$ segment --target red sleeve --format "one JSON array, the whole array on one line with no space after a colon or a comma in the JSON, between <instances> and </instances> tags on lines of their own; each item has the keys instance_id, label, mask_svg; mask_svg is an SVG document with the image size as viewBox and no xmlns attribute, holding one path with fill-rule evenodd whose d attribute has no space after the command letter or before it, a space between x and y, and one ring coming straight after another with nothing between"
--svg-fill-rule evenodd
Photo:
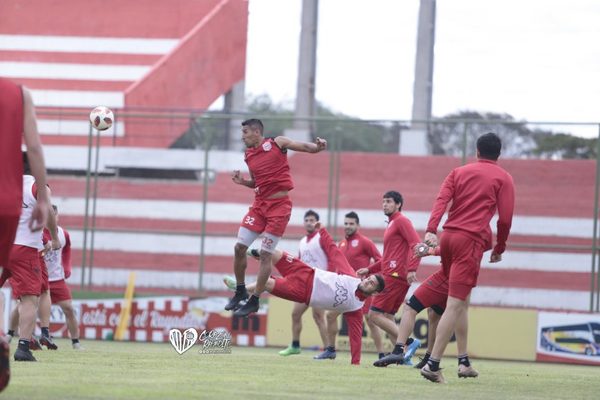
<instances>
[{"instance_id":1,"label":"red sleeve","mask_svg":"<svg viewBox=\"0 0 600 400\"><path fill-rule=\"evenodd\" d=\"M356 276L356 273L350 265L348 261L324 227L319 230L320 235L320 239L319 243L328 258L328 271L344 275Z\"/></svg>"},{"instance_id":2,"label":"red sleeve","mask_svg":"<svg viewBox=\"0 0 600 400\"><path fill-rule=\"evenodd\" d=\"M65 275L65 279L69 278L71 274L72 270L71 263L71 245L70 236L67 231L63 229L65 237L65 243L62 249L62 264L64 271Z\"/></svg>"},{"instance_id":3,"label":"red sleeve","mask_svg":"<svg viewBox=\"0 0 600 400\"><path fill-rule=\"evenodd\" d=\"M413 248L419 243L420 243L420 239L410 220L407 218L402 218L396 221L396 228L400 235L404 238L408 245L406 260L407 272L412 272L416 271L419 265L421 259L415 256L413 252Z\"/></svg>"},{"instance_id":4,"label":"red sleeve","mask_svg":"<svg viewBox=\"0 0 600 400\"><path fill-rule=\"evenodd\" d=\"M511 228L514 209L515 195L514 185L511 177L508 174L506 181L499 190L497 197L497 202L499 218L497 224L497 243L494 249L494 253L501 254L506 250L506 242L508 238Z\"/></svg>"},{"instance_id":5,"label":"red sleeve","mask_svg":"<svg viewBox=\"0 0 600 400\"><path fill-rule=\"evenodd\" d=\"M367 245L367 249L368 253L373 260L377 261L381 260L381 254L374 243L370 240L366 240Z\"/></svg>"},{"instance_id":6,"label":"red sleeve","mask_svg":"<svg viewBox=\"0 0 600 400\"><path fill-rule=\"evenodd\" d=\"M373 274L381 271L382 267L382 260L380 259L366 268L368 269L370 274Z\"/></svg>"},{"instance_id":7,"label":"red sleeve","mask_svg":"<svg viewBox=\"0 0 600 400\"><path fill-rule=\"evenodd\" d=\"M344 317L348 326L348 335L350 344L351 356L351 365L359 365L360 363L362 342L363 324L363 318L362 309L361 309L350 312L347 312L343 314Z\"/></svg>"},{"instance_id":8,"label":"red sleeve","mask_svg":"<svg viewBox=\"0 0 600 400\"><path fill-rule=\"evenodd\" d=\"M445 179L441 187L433 206L431 214L427 227L426 232L428 232L436 234L440 221L446 210L448 204L453 197L455 184L454 182L455 174L455 170L453 170Z\"/></svg>"}]
</instances>

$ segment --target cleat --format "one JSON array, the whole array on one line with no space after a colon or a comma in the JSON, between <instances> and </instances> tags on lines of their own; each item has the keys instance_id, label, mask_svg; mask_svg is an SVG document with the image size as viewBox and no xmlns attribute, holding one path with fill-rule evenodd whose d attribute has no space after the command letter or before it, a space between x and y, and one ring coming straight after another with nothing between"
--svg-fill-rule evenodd
<instances>
[{"instance_id":1,"label":"cleat","mask_svg":"<svg viewBox=\"0 0 600 400\"><path fill-rule=\"evenodd\" d=\"M33 355L30 350L24 351L18 348L17 349L14 354L14 360L17 361L37 361Z\"/></svg>"},{"instance_id":2,"label":"cleat","mask_svg":"<svg viewBox=\"0 0 600 400\"><path fill-rule=\"evenodd\" d=\"M414 355L416 351L420 346L421 344L420 340L416 339L413 339L413 340L406 348L404 355L404 365L408 365L412 366L412 362L411 360Z\"/></svg>"},{"instance_id":3,"label":"cleat","mask_svg":"<svg viewBox=\"0 0 600 400\"><path fill-rule=\"evenodd\" d=\"M246 254L251 257L257 260L260 260L260 251L257 249L248 249Z\"/></svg>"},{"instance_id":4,"label":"cleat","mask_svg":"<svg viewBox=\"0 0 600 400\"><path fill-rule=\"evenodd\" d=\"M9 364L10 354L10 347L8 342L0 338L0 393L8 385L10 378L10 368Z\"/></svg>"},{"instance_id":5,"label":"cleat","mask_svg":"<svg viewBox=\"0 0 600 400\"><path fill-rule=\"evenodd\" d=\"M326 350L324 351L318 355L314 356L313 359L318 360L330 359L333 360L336 358L336 353L337 352L333 351Z\"/></svg>"},{"instance_id":6,"label":"cleat","mask_svg":"<svg viewBox=\"0 0 600 400\"><path fill-rule=\"evenodd\" d=\"M247 317L249 314L257 312L259 309L259 303L257 298L255 302L250 299L242 306L236 310L233 314L234 316L239 317Z\"/></svg>"},{"instance_id":7,"label":"cleat","mask_svg":"<svg viewBox=\"0 0 600 400\"><path fill-rule=\"evenodd\" d=\"M81 351L85 350L85 348L81 346L81 343L73 343L72 346L73 349L76 350Z\"/></svg>"},{"instance_id":8,"label":"cleat","mask_svg":"<svg viewBox=\"0 0 600 400\"><path fill-rule=\"evenodd\" d=\"M45 347L49 350L57 350L58 348L59 347L55 344L50 336L46 337L47 336L42 336L39 341L40 345L47 346Z\"/></svg>"},{"instance_id":9,"label":"cleat","mask_svg":"<svg viewBox=\"0 0 600 400\"><path fill-rule=\"evenodd\" d=\"M294 347L290 345L285 349L281 351L278 352L279 355L284 356L296 355L301 353L301 349L298 347Z\"/></svg>"},{"instance_id":10,"label":"cleat","mask_svg":"<svg viewBox=\"0 0 600 400\"><path fill-rule=\"evenodd\" d=\"M236 292L229 302L225 307L225 310L229 311L238 309L240 306L240 302L244 300L248 299L249 295L247 291L247 290L244 289L244 291L240 293L236 291Z\"/></svg>"},{"instance_id":11,"label":"cleat","mask_svg":"<svg viewBox=\"0 0 600 400\"><path fill-rule=\"evenodd\" d=\"M471 366L467 367L464 365L460 364L458 368L458 377L461 378L474 378L478 377L479 374L477 370L476 370Z\"/></svg>"},{"instance_id":12,"label":"cleat","mask_svg":"<svg viewBox=\"0 0 600 400\"><path fill-rule=\"evenodd\" d=\"M421 370L421 375L426 379L432 382L437 383L446 383L440 368L438 371L431 371L429 366L427 363Z\"/></svg>"},{"instance_id":13,"label":"cleat","mask_svg":"<svg viewBox=\"0 0 600 400\"><path fill-rule=\"evenodd\" d=\"M419 359L421 360L415 366L414 364L414 368L419 369L421 369L426 365L429 358L430 357L424 357Z\"/></svg>"},{"instance_id":14,"label":"cleat","mask_svg":"<svg viewBox=\"0 0 600 400\"><path fill-rule=\"evenodd\" d=\"M390 353L384 357L374 362L373 365L377 367L386 367L391 364L400 364L400 365L404 363L404 354L398 354Z\"/></svg>"},{"instance_id":15,"label":"cleat","mask_svg":"<svg viewBox=\"0 0 600 400\"><path fill-rule=\"evenodd\" d=\"M228 289L235 291L237 286L236 280L233 278L229 276L224 276L223 279L224 284L226 285Z\"/></svg>"},{"instance_id":16,"label":"cleat","mask_svg":"<svg viewBox=\"0 0 600 400\"><path fill-rule=\"evenodd\" d=\"M32 335L31 339L29 342L29 349L32 350L43 350L42 346L39 341L36 337Z\"/></svg>"}]
</instances>

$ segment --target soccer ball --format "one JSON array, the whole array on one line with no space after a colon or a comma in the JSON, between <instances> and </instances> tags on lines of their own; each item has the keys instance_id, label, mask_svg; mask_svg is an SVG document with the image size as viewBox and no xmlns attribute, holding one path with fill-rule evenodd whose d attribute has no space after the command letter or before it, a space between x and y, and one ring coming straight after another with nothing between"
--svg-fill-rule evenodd
<instances>
[{"instance_id":1,"label":"soccer ball","mask_svg":"<svg viewBox=\"0 0 600 400\"><path fill-rule=\"evenodd\" d=\"M112 125L114 120L114 115L112 111L108 107L102 106L98 106L91 111L90 116L90 122L93 128L102 131L109 129Z\"/></svg>"}]
</instances>

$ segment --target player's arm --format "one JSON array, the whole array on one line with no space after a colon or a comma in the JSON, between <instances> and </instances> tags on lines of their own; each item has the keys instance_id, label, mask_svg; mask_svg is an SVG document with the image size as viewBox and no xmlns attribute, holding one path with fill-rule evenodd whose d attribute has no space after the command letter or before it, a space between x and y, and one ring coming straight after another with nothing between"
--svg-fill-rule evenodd
<instances>
[{"instance_id":1,"label":"player's arm","mask_svg":"<svg viewBox=\"0 0 600 400\"><path fill-rule=\"evenodd\" d=\"M444 180L433 206L431 215L426 228L425 241L428 245L434 247L438 245L437 234L437 230L442 217L446 211L447 207L453 196L455 184L454 182L455 176L455 169Z\"/></svg>"},{"instance_id":2,"label":"player's arm","mask_svg":"<svg viewBox=\"0 0 600 400\"><path fill-rule=\"evenodd\" d=\"M33 210L29 226L30 230L38 230L43 228L46 223L47 215L52 214L49 210L51 205L48 195L46 181L46 170L43 151L37 127L37 123L35 109L30 92L24 87L22 87L24 110L24 127L23 136L25 144L27 148L27 153L31 171L35 179L37 187L37 203Z\"/></svg>"},{"instance_id":3,"label":"player's arm","mask_svg":"<svg viewBox=\"0 0 600 400\"><path fill-rule=\"evenodd\" d=\"M71 260L71 242L69 233L63 229L65 237L65 243L62 249L62 264L66 280L70 277L72 271Z\"/></svg>"},{"instance_id":4,"label":"player's arm","mask_svg":"<svg viewBox=\"0 0 600 400\"><path fill-rule=\"evenodd\" d=\"M515 196L514 185L510 175L499 190L497 197L497 204L499 217L497 224L497 242L490 257L490 262L497 262L501 261L501 254L506 250L506 244L510 231L514 209Z\"/></svg>"},{"instance_id":5,"label":"player's arm","mask_svg":"<svg viewBox=\"0 0 600 400\"><path fill-rule=\"evenodd\" d=\"M62 245L59 238L58 233L58 227L57 223L56 216L51 206L51 191L49 187L47 187L47 194L49 203L48 204L48 214L46 223L46 227L50 233L51 241L51 248L54 250L60 249ZM39 195L39 187L38 189L38 197Z\"/></svg>"},{"instance_id":6,"label":"player's arm","mask_svg":"<svg viewBox=\"0 0 600 400\"><path fill-rule=\"evenodd\" d=\"M277 145L282 149L287 149L295 151L311 153L317 153L327 148L327 140L317 137L315 141L311 143L307 142L294 141L287 137L283 136L279 136L274 139Z\"/></svg>"},{"instance_id":7,"label":"player's arm","mask_svg":"<svg viewBox=\"0 0 600 400\"><path fill-rule=\"evenodd\" d=\"M374 262L380 261L382 257L381 254L372 240L368 240L368 248L369 254L371 258Z\"/></svg>"},{"instance_id":8,"label":"player's arm","mask_svg":"<svg viewBox=\"0 0 600 400\"><path fill-rule=\"evenodd\" d=\"M367 267L358 269L356 272L359 277L362 277L376 273L381 271L382 267L382 263L380 259Z\"/></svg>"},{"instance_id":9,"label":"player's arm","mask_svg":"<svg viewBox=\"0 0 600 400\"><path fill-rule=\"evenodd\" d=\"M409 249L406 256L407 276L407 280L409 284L417 281L416 272L420 262L420 258L415 256L411 250L420 242L419 237L410 220L405 218L400 220L400 223L396 224L396 228L398 232L404 239L408 243Z\"/></svg>"},{"instance_id":10,"label":"player's arm","mask_svg":"<svg viewBox=\"0 0 600 400\"><path fill-rule=\"evenodd\" d=\"M232 174L232 181L237 184L238 184L251 188L255 188L255 181L253 176L251 172L250 173L250 179L245 179L242 175L240 170L234 170Z\"/></svg>"}]
</instances>

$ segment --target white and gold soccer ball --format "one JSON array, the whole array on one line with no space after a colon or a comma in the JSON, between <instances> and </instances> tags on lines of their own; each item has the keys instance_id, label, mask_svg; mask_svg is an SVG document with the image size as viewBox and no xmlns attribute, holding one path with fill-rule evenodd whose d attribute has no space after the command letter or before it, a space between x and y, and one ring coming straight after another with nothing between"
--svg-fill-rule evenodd
<instances>
[{"instance_id":1,"label":"white and gold soccer ball","mask_svg":"<svg viewBox=\"0 0 600 400\"><path fill-rule=\"evenodd\" d=\"M114 120L114 115L111 109L107 107L103 106L98 106L91 111L90 116L90 122L93 128L102 131L109 129L112 125Z\"/></svg>"}]
</instances>

